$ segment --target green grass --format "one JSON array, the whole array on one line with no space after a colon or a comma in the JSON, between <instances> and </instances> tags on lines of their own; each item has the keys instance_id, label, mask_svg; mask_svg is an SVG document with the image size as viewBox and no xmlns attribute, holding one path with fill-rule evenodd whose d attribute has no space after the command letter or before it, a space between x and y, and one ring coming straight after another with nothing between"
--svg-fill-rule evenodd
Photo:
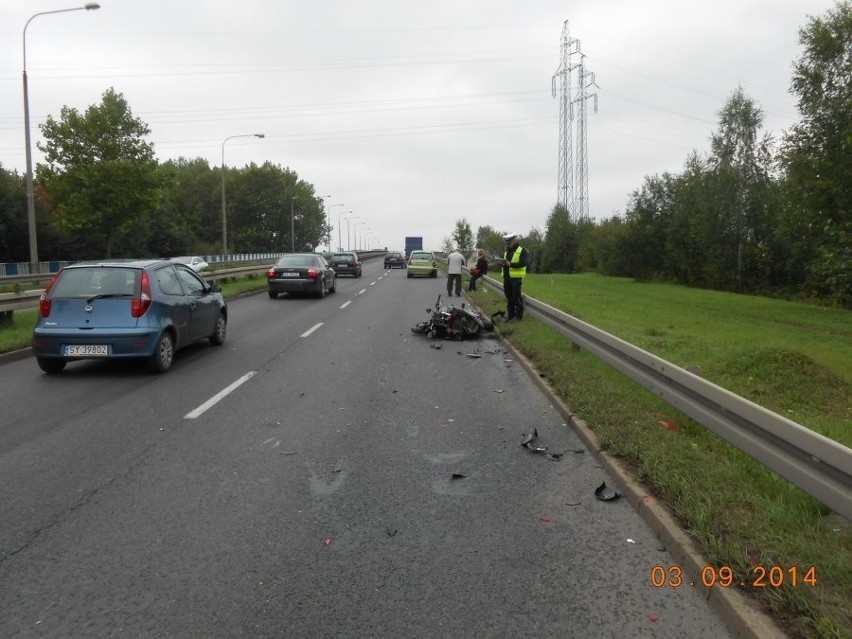
<instances>
[{"instance_id":1,"label":"green grass","mask_svg":"<svg viewBox=\"0 0 852 639\"><path fill-rule=\"evenodd\" d=\"M500 328L507 339L530 359L574 411L586 421L609 453L622 459L657 498L669 505L684 527L704 549L709 564L732 567L737 575L748 575L752 565L807 568L815 565L819 581L816 588L798 586L755 590L752 594L795 636L830 638L849 637L852 621L848 603L852 600L852 536L848 522L828 513L821 504L593 356L573 349L567 338L526 316L523 323ZM849 312L783 301L584 274L527 276L524 292L682 367L688 367L713 382L849 446L852 387L852 316ZM506 306L501 294L476 292L474 299L487 315ZM660 427L661 419L677 424L675 432Z\"/></svg>"}]
</instances>

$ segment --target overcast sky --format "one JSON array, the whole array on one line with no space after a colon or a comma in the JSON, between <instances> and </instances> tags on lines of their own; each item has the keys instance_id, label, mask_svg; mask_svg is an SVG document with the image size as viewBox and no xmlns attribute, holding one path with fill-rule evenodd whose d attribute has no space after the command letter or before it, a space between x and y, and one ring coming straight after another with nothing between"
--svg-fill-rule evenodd
<instances>
[{"instance_id":1,"label":"overcast sky","mask_svg":"<svg viewBox=\"0 0 852 639\"><path fill-rule=\"evenodd\" d=\"M778 137L799 118L789 90L792 66L799 57L798 30L834 6L834 0L605 0L578 2L547 0L241 0L101 0L101 9L37 16L26 29L27 69L34 152L41 135L37 127L65 105L84 111L110 87L126 96L134 115L149 125L158 160L202 158L219 167L225 137L262 132L266 138L235 138L225 143L225 163L237 167L268 161L291 169L326 196L330 219L346 246L347 224L340 214L350 210L349 235L402 250L404 235L422 235L427 248L438 249L460 218L467 219L475 233L480 224L525 234L534 226L542 230L557 198L558 100L552 97L552 78L560 62L560 40L565 19L572 38L579 40L587 70L595 74L598 111L588 102L589 214L598 220L622 212L647 175L681 171L690 151L707 152L719 111L739 85L765 111L765 129ZM25 173L22 75L24 26L33 14L83 5L62 0L1 0L0 15L0 166Z\"/></svg>"}]
</instances>

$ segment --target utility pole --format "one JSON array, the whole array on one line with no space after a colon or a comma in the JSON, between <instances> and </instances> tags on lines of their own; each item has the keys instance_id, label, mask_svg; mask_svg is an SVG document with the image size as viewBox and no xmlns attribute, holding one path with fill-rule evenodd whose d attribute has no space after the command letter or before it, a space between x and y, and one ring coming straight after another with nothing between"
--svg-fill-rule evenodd
<instances>
[{"instance_id":1,"label":"utility pole","mask_svg":"<svg viewBox=\"0 0 852 639\"><path fill-rule=\"evenodd\" d=\"M570 38L567 19L563 24L563 28L560 43L560 63L552 78L552 95L559 98L559 140L557 182L557 203L567 209L572 220L577 221L589 219L588 186L587 101L594 97L594 107L597 112L597 94L587 94L585 89L596 85L593 73L586 71L579 40ZM574 155L574 137L573 124L575 103L578 107L577 148L576 161ZM572 85L575 74L577 79L577 98L572 100Z\"/></svg>"},{"instance_id":2,"label":"utility pole","mask_svg":"<svg viewBox=\"0 0 852 639\"><path fill-rule=\"evenodd\" d=\"M574 172L573 161L572 133L573 110L571 95L572 72L576 66L571 63L571 56L579 49L579 41L571 39L569 33L569 22L565 19L560 42L560 63L552 78L552 96L559 99L559 131L558 154L557 183L557 203L569 210L569 214L573 214L575 197L573 179Z\"/></svg>"},{"instance_id":3,"label":"utility pole","mask_svg":"<svg viewBox=\"0 0 852 639\"><path fill-rule=\"evenodd\" d=\"M594 99L594 111L597 112L597 94L587 94L586 89L592 86L596 86L594 73L585 71L584 62L586 56L581 53L578 68L578 96L576 100L578 107L578 119L577 142L578 146L576 176L576 205L575 217L576 221L589 221L588 166L587 117L587 103L588 99Z\"/></svg>"}]
</instances>

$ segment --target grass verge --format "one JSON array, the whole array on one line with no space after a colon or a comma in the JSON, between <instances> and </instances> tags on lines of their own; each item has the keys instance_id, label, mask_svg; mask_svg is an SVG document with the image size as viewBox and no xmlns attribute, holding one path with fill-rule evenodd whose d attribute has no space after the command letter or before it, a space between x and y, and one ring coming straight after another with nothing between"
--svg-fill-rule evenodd
<instances>
[{"instance_id":1,"label":"grass verge","mask_svg":"<svg viewBox=\"0 0 852 639\"><path fill-rule=\"evenodd\" d=\"M786 578L782 587L750 588L750 594L795 637L848 638L852 624L849 604L852 599L852 534L848 521L830 514L824 506L590 354L573 349L567 338L527 316L522 323L499 328L505 337L531 360L569 406L587 422L607 451L623 460L658 499L664 501L705 551L708 565L729 566L737 576L750 576L757 567L782 569ZM535 275L525 278L524 293L560 309L751 400L849 446L852 385L852 324L849 312L788 302L591 275ZM487 314L506 308L502 294L491 291L473 293L475 303ZM790 584L791 568L802 575L814 565L818 584ZM676 431L661 426L661 421L676 425Z\"/></svg>"}]
</instances>

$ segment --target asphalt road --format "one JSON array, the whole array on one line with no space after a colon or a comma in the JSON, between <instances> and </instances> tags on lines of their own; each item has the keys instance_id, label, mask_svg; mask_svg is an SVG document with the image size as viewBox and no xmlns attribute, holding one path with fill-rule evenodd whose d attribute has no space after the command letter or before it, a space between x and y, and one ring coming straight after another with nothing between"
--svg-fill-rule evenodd
<instances>
[{"instance_id":1,"label":"asphalt road","mask_svg":"<svg viewBox=\"0 0 852 639\"><path fill-rule=\"evenodd\" d=\"M251 296L232 301L226 346L197 345L179 353L173 371L157 376L134 364L78 361L56 376L43 375L32 358L0 366L0 637L729 637L696 587L653 587L648 580L653 567L677 564L625 500L601 502L592 493L607 477L549 401L495 339L434 344L408 330L445 289L445 279L407 279L402 269L384 273L380 264L367 263L362 279L340 278L337 292L321 300ZM519 446L533 427L550 450L565 454L556 462Z\"/></svg>"}]
</instances>

